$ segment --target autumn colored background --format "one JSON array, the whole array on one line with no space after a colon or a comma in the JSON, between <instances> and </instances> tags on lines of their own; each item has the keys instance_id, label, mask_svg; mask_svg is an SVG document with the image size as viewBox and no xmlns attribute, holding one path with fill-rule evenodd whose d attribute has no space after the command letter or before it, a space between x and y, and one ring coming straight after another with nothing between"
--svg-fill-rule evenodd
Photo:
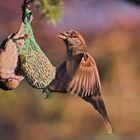
<instances>
[{"instance_id":1,"label":"autumn colored background","mask_svg":"<svg viewBox=\"0 0 140 140\"><path fill-rule=\"evenodd\" d=\"M101 78L103 95L110 118L115 132L114 136L110 136L106 134L106 131L102 120L95 110L87 103L76 97L70 95L54 94L53 99L44 99L41 90L36 90L29 86L25 80L21 84L16 90L7 92L0 89L0 140L97 140L125 140L140 139L140 6L121 0L65 0L64 10L61 21L55 26L48 24L46 20L42 19L38 11L32 5L33 14L34 12L33 28L35 36L38 42L43 50L55 66L61 64L66 57L66 49L63 42L56 36L64 30L75 29L83 35L86 41L87 45L97 64ZM17 30L21 22L21 7L22 1L16 0L12 1L0 0L0 42L11 33Z\"/></svg>"}]
</instances>

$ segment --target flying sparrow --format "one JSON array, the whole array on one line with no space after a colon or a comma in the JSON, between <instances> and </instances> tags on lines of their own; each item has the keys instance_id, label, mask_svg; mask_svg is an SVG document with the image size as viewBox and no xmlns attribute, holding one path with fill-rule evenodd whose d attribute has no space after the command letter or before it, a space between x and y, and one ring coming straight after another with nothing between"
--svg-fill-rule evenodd
<instances>
[{"instance_id":1,"label":"flying sparrow","mask_svg":"<svg viewBox=\"0 0 140 140\"><path fill-rule=\"evenodd\" d=\"M58 67L56 72L56 76L54 80L52 81L48 87L49 90L54 92L58 92L69 93L80 97L91 104L99 113L103 118L108 134L113 132L108 116L104 102L101 95L102 93L101 89L101 85L97 67L95 62L93 58L90 53L89 53L85 42L81 34L74 30L70 30L68 31L60 34L59 37L60 38L64 41L67 48L67 60Z\"/></svg>"}]
</instances>

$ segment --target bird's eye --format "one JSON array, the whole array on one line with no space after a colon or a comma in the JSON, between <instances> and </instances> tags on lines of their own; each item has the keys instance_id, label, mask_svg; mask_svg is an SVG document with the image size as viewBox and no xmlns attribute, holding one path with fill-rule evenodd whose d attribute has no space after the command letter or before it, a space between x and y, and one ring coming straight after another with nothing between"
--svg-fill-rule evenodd
<instances>
[{"instance_id":1,"label":"bird's eye","mask_svg":"<svg viewBox=\"0 0 140 140\"><path fill-rule=\"evenodd\" d=\"M73 37L73 34L71 32L70 37Z\"/></svg>"},{"instance_id":2,"label":"bird's eye","mask_svg":"<svg viewBox=\"0 0 140 140\"><path fill-rule=\"evenodd\" d=\"M70 35L71 39L72 38L76 37L72 32Z\"/></svg>"}]
</instances>

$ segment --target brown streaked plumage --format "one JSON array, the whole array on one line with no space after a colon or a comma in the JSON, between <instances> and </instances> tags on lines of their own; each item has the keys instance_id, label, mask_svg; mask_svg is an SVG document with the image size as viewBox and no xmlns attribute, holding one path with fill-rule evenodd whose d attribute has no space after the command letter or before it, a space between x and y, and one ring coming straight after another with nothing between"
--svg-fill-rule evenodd
<instances>
[{"instance_id":1,"label":"brown streaked plumage","mask_svg":"<svg viewBox=\"0 0 140 140\"><path fill-rule=\"evenodd\" d=\"M8 38L4 40L0 46L0 88L6 90L10 90L14 89L18 87L20 82L25 78L22 76L17 75L17 72L16 72L18 64L18 51L16 47L16 43L13 41L13 37L16 36L17 36L17 34L13 34L8 37Z\"/></svg>"},{"instance_id":2,"label":"brown streaked plumage","mask_svg":"<svg viewBox=\"0 0 140 140\"><path fill-rule=\"evenodd\" d=\"M101 94L102 93L101 88L100 80L96 64L94 60L88 51L84 40L80 33L77 32L77 31L71 30L70 31L62 33L58 36L65 42L67 49L67 59L57 70L55 79L52 81L48 88L52 91L56 92L61 92L68 93L76 95L80 97L86 101L92 104L102 117L103 117L106 128L108 133L112 133L112 129L107 113L104 102L102 99Z\"/></svg>"}]
</instances>

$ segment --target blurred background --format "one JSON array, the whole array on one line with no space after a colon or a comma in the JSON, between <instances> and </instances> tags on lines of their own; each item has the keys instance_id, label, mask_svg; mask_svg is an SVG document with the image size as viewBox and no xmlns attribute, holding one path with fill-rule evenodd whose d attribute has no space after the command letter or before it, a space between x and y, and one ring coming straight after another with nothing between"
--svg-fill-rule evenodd
<instances>
[{"instance_id":1,"label":"blurred background","mask_svg":"<svg viewBox=\"0 0 140 140\"><path fill-rule=\"evenodd\" d=\"M43 50L55 66L60 65L66 58L66 49L64 43L56 36L65 30L74 29L80 32L85 38L88 48L95 59L100 73L104 100L105 101L109 116L115 132L114 136L109 136L106 132L103 122L97 112L93 109L91 105L83 101L79 98L70 95L56 94L50 99L44 99L44 96L40 93L43 91L34 89L28 85L26 81L22 82L20 86L16 90L7 92L0 89L0 140L97 140L134 140L140 139L140 68L140 1L138 0L134 3L130 0L64 0L64 6L61 20L54 26L45 19L41 18L41 14L37 11L34 5L31 6L34 15L34 19L32 23L35 36L38 42ZM0 0L0 42L12 32L16 32L21 22L21 8L22 0L16 0L12 1Z\"/></svg>"}]
</instances>

